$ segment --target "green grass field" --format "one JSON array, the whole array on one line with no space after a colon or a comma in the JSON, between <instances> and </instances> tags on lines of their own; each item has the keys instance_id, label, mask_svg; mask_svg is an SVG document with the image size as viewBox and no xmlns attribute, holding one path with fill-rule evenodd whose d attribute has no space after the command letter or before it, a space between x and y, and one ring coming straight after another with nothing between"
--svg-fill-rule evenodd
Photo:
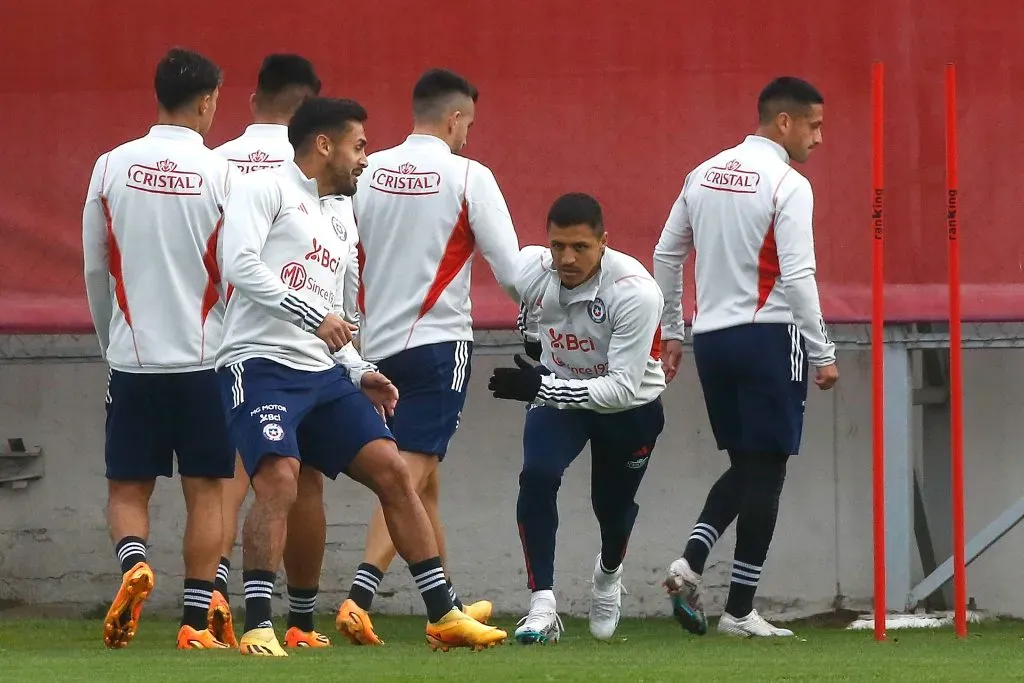
<instances>
[{"instance_id":1,"label":"green grass field","mask_svg":"<svg viewBox=\"0 0 1024 683\"><path fill-rule=\"evenodd\" d=\"M701 638L686 635L672 620L623 621L613 643L599 643L590 637L585 620L567 620L568 632L557 645L522 647L513 643L479 653L465 651L431 652L424 643L422 619L378 616L374 621L388 645L380 649L356 648L338 641L330 650L302 650L282 659L246 658L234 651L179 652L173 648L177 625L170 620L144 619L136 640L123 651L107 651L102 644L99 620L6 620L0 622L0 681L174 682L254 681L462 681L466 682L541 681L646 683L656 681L923 681L1024 681L1024 623L998 622L972 625L967 641L959 641L949 629L889 632L889 642L875 643L871 633L800 626L795 640L741 641L710 634ZM327 617L318 624L325 634L336 635ZM500 618L497 624L511 630L514 622Z\"/></svg>"}]
</instances>

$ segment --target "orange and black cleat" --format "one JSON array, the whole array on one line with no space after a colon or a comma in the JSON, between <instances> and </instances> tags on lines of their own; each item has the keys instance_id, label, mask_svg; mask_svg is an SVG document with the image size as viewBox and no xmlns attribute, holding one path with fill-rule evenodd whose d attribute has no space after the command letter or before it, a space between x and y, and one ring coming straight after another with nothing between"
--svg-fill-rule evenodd
<instances>
[{"instance_id":1,"label":"orange and black cleat","mask_svg":"<svg viewBox=\"0 0 1024 683\"><path fill-rule=\"evenodd\" d=\"M342 603L337 614L335 623L337 630L353 644L358 645L367 645L376 646L385 644L375 633L370 618L366 611L362 609L351 599L347 599Z\"/></svg>"},{"instance_id":2,"label":"orange and black cleat","mask_svg":"<svg viewBox=\"0 0 1024 683\"><path fill-rule=\"evenodd\" d=\"M183 650L229 649L228 645L214 637L212 633L209 629L197 630L188 625L182 625L178 633L177 640L177 648Z\"/></svg>"},{"instance_id":3,"label":"orange and black cleat","mask_svg":"<svg viewBox=\"0 0 1024 683\"><path fill-rule=\"evenodd\" d=\"M293 626L288 629L285 636L285 646L291 648L323 648L330 647L331 643L327 636L316 631L305 631Z\"/></svg>"},{"instance_id":4,"label":"orange and black cleat","mask_svg":"<svg viewBox=\"0 0 1024 683\"><path fill-rule=\"evenodd\" d=\"M214 591L208 614L208 628L216 640L220 641L233 648L239 646L234 632L232 612L226 599L220 591Z\"/></svg>"},{"instance_id":5,"label":"orange and black cleat","mask_svg":"<svg viewBox=\"0 0 1024 683\"><path fill-rule=\"evenodd\" d=\"M121 586L104 619L104 642L107 647L115 649L126 647L136 634L144 602L153 589L155 582L154 572L146 562L139 562L123 575Z\"/></svg>"}]
</instances>

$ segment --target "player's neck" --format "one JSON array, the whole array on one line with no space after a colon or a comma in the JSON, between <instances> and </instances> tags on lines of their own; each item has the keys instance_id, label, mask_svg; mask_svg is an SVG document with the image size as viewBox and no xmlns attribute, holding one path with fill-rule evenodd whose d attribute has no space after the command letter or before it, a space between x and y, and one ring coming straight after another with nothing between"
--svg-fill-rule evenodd
<instances>
[{"instance_id":1,"label":"player's neck","mask_svg":"<svg viewBox=\"0 0 1024 683\"><path fill-rule=\"evenodd\" d=\"M758 127L754 134L757 136L765 138L783 147L782 133L776 129L767 127Z\"/></svg>"},{"instance_id":2,"label":"player's neck","mask_svg":"<svg viewBox=\"0 0 1024 683\"><path fill-rule=\"evenodd\" d=\"M295 157L295 164L306 178L316 181L318 195L322 197L329 194L335 194L332 192L325 191L325 184L321 176L322 176L325 169L322 165L311 159L307 156Z\"/></svg>"},{"instance_id":3,"label":"player's neck","mask_svg":"<svg viewBox=\"0 0 1024 683\"><path fill-rule=\"evenodd\" d=\"M291 116L277 115L273 114L255 113L252 123L259 125L279 125L288 126Z\"/></svg>"},{"instance_id":4,"label":"player's neck","mask_svg":"<svg viewBox=\"0 0 1024 683\"><path fill-rule=\"evenodd\" d=\"M422 123L416 123L412 131L412 135L419 135L432 136L441 140L451 148L451 144L447 137L447 131L440 126Z\"/></svg>"},{"instance_id":5,"label":"player's neck","mask_svg":"<svg viewBox=\"0 0 1024 683\"><path fill-rule=\"evenodd\" d=\"M202 135L199 125L195 118L178 114L174 114L166 112L160 112L157 121L157 125L175 126L187 128Z\"/></svg>"}]
</instances>

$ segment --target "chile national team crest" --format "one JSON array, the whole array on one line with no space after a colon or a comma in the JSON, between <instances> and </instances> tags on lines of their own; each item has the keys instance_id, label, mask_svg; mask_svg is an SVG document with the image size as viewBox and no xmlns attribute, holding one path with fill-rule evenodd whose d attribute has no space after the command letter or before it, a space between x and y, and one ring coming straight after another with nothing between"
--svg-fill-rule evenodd
<instances>
[{"instance_id":1,"label":"chile national team crest","mask_svg":"<svg viewBox=\"0 0 1024 683\"><path fill-rule=\"evenodd\" d=\"M336 234L341 241L346 241L347 237L347 230L343 223L336 217L332 216L331 220L332 226Z\"/></svg>"},{"instance_id":2,"label":"chile national team crest","mask_svg":"<svg viewBox=\"0 0 1024 683\"><path fill-rule=\"evenodd\" d=\"M606 319L607 313L605 304L601 298L597 297L588 305L588 313L590 317L594 322L599 324L604 322Z\"/></svg>"}]
</instances>

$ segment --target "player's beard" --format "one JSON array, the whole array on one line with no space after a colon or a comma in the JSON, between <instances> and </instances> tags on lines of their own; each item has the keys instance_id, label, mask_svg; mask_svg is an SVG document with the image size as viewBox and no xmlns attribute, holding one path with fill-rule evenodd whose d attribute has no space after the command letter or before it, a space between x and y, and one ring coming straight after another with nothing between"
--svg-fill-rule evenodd
<instances>
[{"instance_id":1,"label":"player's beard","mask_svg":"<svg viewBox=\"0 0 1024 683\"><path fill-rule=\"evenodd\" d=\"M344 169L339 169L339 174L335 177L335 184L336 194L352 197L356 192L357 188L352 169Z\"/></svg>"}]
</instances>

